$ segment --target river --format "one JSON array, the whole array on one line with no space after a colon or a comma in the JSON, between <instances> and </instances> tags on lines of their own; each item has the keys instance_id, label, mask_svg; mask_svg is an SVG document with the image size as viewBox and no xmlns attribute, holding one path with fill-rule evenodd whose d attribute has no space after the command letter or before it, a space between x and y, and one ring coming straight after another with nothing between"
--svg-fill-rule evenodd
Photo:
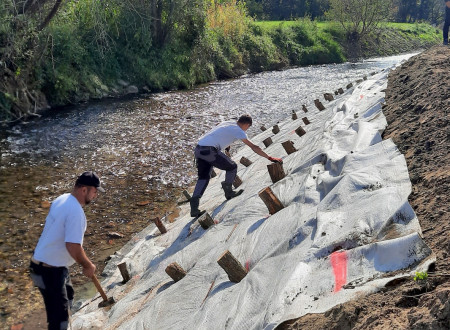
<instances>
[{"instance_id":1,"label":"river","mask_svg":"<svg viewBox=\"0 0 450 330\"><path fill-rule=\"evenodd\" d=\"M191 186L197 179L191 152L199 136L223 120L235 119L245 113L253 116L254 124L248 131L249 138L258 133L261 125L269 127L290 116L293 111L301 113L302 103L312 109L314 99L320 98L323 103L323 93L332 93L352 82L401 62L414 54L371 59L360 62L293 68L287 70L246 75L237 79L215 82L187 91L178 91L150 94L123 100L108 100L49 111L41 117L4 129L0 134L0 302L1 325L27 313L13 314L17 307L22 305L24 312L39 300L37 291L31 288L26 272L29 258L41 232L50 202L64 192L70 191L77 175L86 170L94 170L101 176L107 191L85 209L88 220L85 245L88 254L102 270L106 256L117 250L137 232L145 227L151 218L171 214L173 218L176 214L174 205L183 190ZM81 285L86 281L80 274L79 268L75 267L72 273L75 285ZM121 234L123 238L114 238L113 232Z\"/></svg>"}]
</instances>

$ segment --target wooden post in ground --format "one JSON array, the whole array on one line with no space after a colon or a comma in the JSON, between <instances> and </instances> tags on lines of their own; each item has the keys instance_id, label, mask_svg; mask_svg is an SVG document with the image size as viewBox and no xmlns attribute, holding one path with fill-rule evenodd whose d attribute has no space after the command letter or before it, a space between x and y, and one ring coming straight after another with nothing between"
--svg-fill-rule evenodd
<instances>
[{"instance_id":1,"label":"wooden post in ground","mask_svg":"<svg viewBox=\"0 0 450 330\"><path fill-rule=\"evenodd\" d=\"M310 123L310 122L307 117L303 117L302 120L303 121L305 125L309 125Z\"/></svg>"},{"instance_id":2,"label":"wooden post in ground","mask_svg":"<svg viewBox=\"0 0 450 330\"><path fill-rule=\"evenodd\" d=\"M247 167L251 165L253 163L250 160L245 157L243 157L240 159L240 163L245 166Z\"/></svg>"},{"instance_id":3,"label":"wooden post in ground","mask_svg":"<svg viewBox=\"0 0 450 330\"><path fill-rule=\"evenodd\" d=\"M190 198L191 200L191 195L185 190L184 189L183 194L189 202Z\"/></svg>"},{"instance_id":4,"label":"wooden post in ground","mask_svg":"<svg viewBox=\"0 0 450 330\"><path fill-rule=\"evenodd\" d=\"M267 130L267 128L263 125L259 128L263 131Z\"/></svg>"},{"instance_id":5,"label":"wooden post in ground","mask_svg":"<svg viewBox=\"0 0 450 330\"><path fill-rule=\"evenodd\" d=\"M205 213L199 217L198 220L198 221L203 229L207 230L207 229L215 224L214 221L208 213Z\"/></svg>"},{"instance_id":6,"label":"wooden post in ground","mask_svg":"<svg viewBox=\"0 0 450 330\"><path fill-rule=\"evenodd\" d=\"M122 283L125 283L129 281L130 280L130 276L128 272L126 262L123 262L117 265L117 266L119 269L123 279Z\"/></svg>"},{"instance_id":7,"label":"wooden post in ground","mask_svg":"<svg viewBox=\"0 0 450 330\"><path fill-rule=\"evenodd\" d=\"M242 181L238 175L236 175L235 180L234 179L233 184L234 188L238 188L242 183Z\"/></svg>"},{"instance_id":8,"label":"wooden post in ground","mask_svg":"<svg viewBox=\"0 0 450 330\"><path fill-rule=\"evenodd\" d=\"M325 108L321 102L320 103L319 99L315 99L317 100L314 100L315 105L318 109L320 111L324 110Z\"/></svg>"},{"instance_id":9,"label":"wooden post in ground","mask_svg":"<svg viewBox=\"0 0 450 330\"><path fill-rule=\"evenodd\" d=\"M267 166L269 173L270 176L273 183L277 182L282 179L286 176L282 165L281 163L274 163L267 165Z\"/></svg>"},{"instance_id":10,"label":"wooden post in ground","mask_svg":"<svg viewBox=\"0 0 450 330\"><path fill-rule=\"evenodd\" d=\"M308 111L305 105L302 105L302 109L305 113L308 112Z\"/></svg>"},{"instance_id":11,"label":"wooden post in ground","mask_svg":"<svg viewBox=\"0 0 450 330\"><path fill-rule=\"evenodd\" d=\"M296 113L293 109L292 114L292 120L297 120L298 118Z\"/></svg>"},{"instance_id":12,"label":"wooden post in ground","mask_svg":"<svg viewBox=\"0 0 450 330\"><path fill-rule=\"evenodd\" d=\"M167 230L162 222L159 217L157 217L151 220L155 223L155 224L161 233L161 234L165 234L167 231Z\"/></svg>"},{"instance_id":13,"label":"wooden post in ground","mask_svg":"<svg viewBox=\"0 0 450 330\"><path fill-rule=\"evenodd\" d=\"M292 141L289 140L282 143L283 148L284 148L288 155L297 151L297 150L294 146Z\"/></svg>"},{"instance_id":14,"label":"wooden post in ground","mask_svg":"<svg viewBox=\"0 0 450 330\"><path fill-rule=\"evenodd\" d=\"M306 134L306 132L301 126L299 127L295 130L296 134L300 136L300 137Z\"/></svg>"},{"instance_id":15,"label":"wooden post in ground","mask_svg":"<svg viewBox=\"0 0 450 330\"><path fill-rule=\"evenodd\" d=\"M266 138L264 141L263 139L263 144L264 144L266 148L272 144L272 141L271 137Z\"/></svg>"},{"instance_id":16,"label":"wooden post in ground","mask_svg":"<svg viewBox=\"0 0 450 330\"><path fill-rule=\"evenodd\" d=\"M329 101L333 101L334 99L333 95L330 93L324 93L323 95L325 100Z\"/></svg>"},{"instance_id":17,"label":"wooden post in ground","mask_svg":"<svg viewBox=\"0 0 450 330\"><path fill-rule=\"evenodd\" d=\"M266 205L268 209L270 214L272 215L284 208L283 204L279 201L279 200L273 193L270 187L267 187L259 192L259 196L263 201Z\"/></svg>"},{"instance_id":18,"label":"wooden post in ground","mask_svg":"<svg viewBox=\"0 0 450 330\"><path fill-rule=\"evenodd\" d=\"M224 269L227 274L230 281L237 283L241 281L247 274L246 270L238 260L231 254L229 250L226 250L219 258L217 261L220 266Z\"/></svg>"},{"instance_id":19,"label":"wooden post in ground","mask_svg":"<svg viewBox=\"0 0 450 330\"><path fill-rule=\"evenodd\" d=\"M186 273L185 271L178 263L174 262L172 263L166 267L165 272L176 282L177 282L183 278L185 277Z\"/></svg>"},{"instance_id":20,"label":"wooden post in ground","mask_svg":"<svg viewBox=\"0 0 450 330\"><path fill-rule=\"evenodd\" d=\"M278 125L274 125L272 131L275 135L276 134L279 133L280 129L279 129Z\"/></svg>"}]
</instances>

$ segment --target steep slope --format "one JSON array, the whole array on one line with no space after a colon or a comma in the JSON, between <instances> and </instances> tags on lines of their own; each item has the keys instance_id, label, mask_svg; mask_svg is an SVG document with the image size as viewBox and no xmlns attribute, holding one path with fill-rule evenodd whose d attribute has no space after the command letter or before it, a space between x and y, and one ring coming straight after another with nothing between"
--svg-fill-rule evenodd
<instances>
[{"instance_id":1,"label":"steep slope","mask_svg":"<svg viewBox=\"0 0 450 330\"><path fill-rule=\"evenodd\" d=\"M323 314L312 314L283 323L278 329L387 329L391 328L414 329L450 329L450 264L449 260L450 246L450 218L449 199L450 177L449 132L448 128L450 105L450 47L437 46L414 57L389 75L388 86L386 93L386 104L383 109L389 125L382 136L386 139L391 138L405 156L413 188L409 200L420 221L425 241L437 255L436 268L430 269L428 281L416 283L411 279L388 288L381 292L335 307Z\"/></svg>"}]
</instances>

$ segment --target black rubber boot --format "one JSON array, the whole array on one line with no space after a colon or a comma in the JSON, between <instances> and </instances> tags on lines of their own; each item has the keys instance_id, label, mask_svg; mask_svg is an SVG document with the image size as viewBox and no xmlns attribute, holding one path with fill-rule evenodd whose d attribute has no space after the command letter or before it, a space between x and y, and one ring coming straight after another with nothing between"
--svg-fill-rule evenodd
<instances>
[{"instance_id":1,"label":"black rubber boot","mask_svg":"<svg viewBox=\"0 0 450 330\"><path fill-rule=\"evenodd\" d=\"M195 196L197 197L191 197L190 201L189 199L191 209L190 213L191 217L198 217L204 213L205 213L205 211L201 211L199 210L199 206L200 196Z\"/></svg>"},{"instance_id":2,"label":"black rubber boot","mask_svg":"<svg viewBox=\"0 0 450 330\"><path fill-rule=\"evenodd\" d=\"M233 198L238 196L243 193L243 190L235 191L232 190L232 184L226 183L227 182L222 182L222 187L225 193L225 196L227 200L229 200Z\"/></svg>"}]
</instances>

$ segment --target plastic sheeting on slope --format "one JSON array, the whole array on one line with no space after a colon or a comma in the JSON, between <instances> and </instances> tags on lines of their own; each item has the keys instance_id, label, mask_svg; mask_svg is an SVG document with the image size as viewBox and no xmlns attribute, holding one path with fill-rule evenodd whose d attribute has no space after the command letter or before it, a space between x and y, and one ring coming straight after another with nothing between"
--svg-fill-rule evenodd
<instances>
[{"instance_id":1,"label":"plastic sheeting on slope","mask_svg":"<svg viewBox=\"0 0 450 330\"><path fill-rule=\"evenodd\" d=\"M109 310L97 308L98 298L76 313L72 324L73 328L134 329L271 329L283 321L309 313L324 312L335 305L378 290L395 278L425 269L435 258L423 241L417 217L407 201L411 188L405 160L391 140L382 141L381 134L387 123L380 109L388 79L386 71L374 76L347 92L340 98L327 104L327 109L321 112L311 108L305 115L312 124L305 126L302 119L280 123L280 133L273 135L269 129L252 139L259 143L270 135L274 143L265 149L268 154L283 158L286 177L273 185L267 171L268 161L256 155L246 146L233 157L238 162L242 155L254 162L248 167L239 166L238 175L243 181L244 194L227 202L220 187L224 172L212 180L201 202L216 221L216 225L205 231L188 216L188 206L183 207L180 218L167 226L168 232L161 236L153 225L135 236L111 261L104 271L109 275L103 283L118 302ZM232 283L217 263L217 258L227 249L250 271L240 283ZM269 185L286 208L271 216L257 193ZM175 284L165 273L165 267L175 261L187 271L187 276ZM124 260L129 266L132 280L123 286L116 265ZM298 151L288 156L280 144L291 139ZM294 131L300 125L308 132L300 138Z\"/></svg>"}]
</instances>

